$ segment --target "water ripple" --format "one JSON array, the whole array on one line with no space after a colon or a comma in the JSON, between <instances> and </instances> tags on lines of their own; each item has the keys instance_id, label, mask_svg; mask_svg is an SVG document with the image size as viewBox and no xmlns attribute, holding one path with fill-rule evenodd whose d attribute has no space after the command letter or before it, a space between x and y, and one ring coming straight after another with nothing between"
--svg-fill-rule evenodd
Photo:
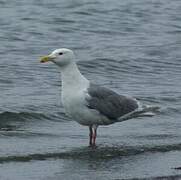
<instances>
[{"instance_id":1,"label":"water ripple","mask_svg":"<svg viewBox=\"0 0 181 180\"><path fill-rule=\"evenodd\" d=\"M126 147L123 146L119 147L118 146L112 147L104 146L106 147L98 147L94 149L88 147L80 148L65 152L49 153L44 153L40 154L40 153L35 154L31 154L18 156L14 156L0 157L0 163L3 163L15 161L18 162L18 161L22 162L36 160L45 160L50 158L57 159L82 159L86 160L89 159L93 161L96 159L97 161L100 160L108 160L114 158L119 158L127 156L132 156L145 153L150 153L165 152L181 150L181 144L169 144L171 145L150 146Z\"/></svg>"}]
</instances>

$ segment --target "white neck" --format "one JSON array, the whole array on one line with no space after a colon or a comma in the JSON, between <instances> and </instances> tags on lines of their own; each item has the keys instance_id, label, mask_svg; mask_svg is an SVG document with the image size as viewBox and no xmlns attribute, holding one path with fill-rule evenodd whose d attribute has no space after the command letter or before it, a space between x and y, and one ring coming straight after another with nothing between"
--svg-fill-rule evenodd
<instances>
[{"instance_id":1,"label":"white neck","mask_svg":"<svg viewBox=\"0 0 181 180\"><path fill-rule=\"evenodd\" d=\"M87 86L88 82L88 81L80 72L75 62L73 61L64 67L60 67L62 80L62 84L63 90L69 89L69 91L71 87L77 88L81 89L79 88L86 88L83 86Z\"/></svg>"}]
</instances>

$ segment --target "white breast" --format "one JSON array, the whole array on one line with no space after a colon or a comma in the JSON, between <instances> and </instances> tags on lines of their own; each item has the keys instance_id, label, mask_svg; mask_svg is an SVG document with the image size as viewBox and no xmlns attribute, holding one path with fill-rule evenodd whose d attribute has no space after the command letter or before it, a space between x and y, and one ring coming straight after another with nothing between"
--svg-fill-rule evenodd
<instances>
[{"instance_id":1,"label":"white breast","mask_svg":"<svg viewBox=\"0 0 181 180\"><path fill-rule=\"evenodd\" d=\"M75 63L71 63L73 64L69 64L66 68L62 69L61 68L62 78L62 102L65 109L66 114L67 114L72 117L72 119L83 125L103 124L103 122L105 119L105 117L101 115L98 111L91 109L88 108L87 105L86 99L85 99L88 94L87 95L87 90L89 87L89 82L79 71Z\"/></svg>"},{"instance_id":2,"label":"white breast","mask_svg":"<svg viewBox=\"0 0 181 180\"><path fill-rule=\"evenodd\" d=\"M85 97L85 90L81 89L74 89L74 92L72 92L72 89L68 89L70 90L63 90L62 95L62 99L63 105L65 109L66 114L70 116L74 120L75 120L81 124L86 124L88 123L84 122L88 120L87 116L88 110L86 106Z\"/></svg>"},{"instance_id":3,"label":"white breast","mask_svg":"<svg viewBox=\"0 0 181 180\"><path fill-rule=\"evenodd\" d=\"M86 106L86 102L85 98L87 94L87 93L86 89L74 89L74 93L70 88L69 90L65 91L62 92L62 99L63 105L65 109L66 114L72 118L74 120L83 125L87 125L88 126L93 124L97 124L97 125L101 124L105 124L108 120L98 112L92 109L90 109Z\"/></svg>"}]
</instances>

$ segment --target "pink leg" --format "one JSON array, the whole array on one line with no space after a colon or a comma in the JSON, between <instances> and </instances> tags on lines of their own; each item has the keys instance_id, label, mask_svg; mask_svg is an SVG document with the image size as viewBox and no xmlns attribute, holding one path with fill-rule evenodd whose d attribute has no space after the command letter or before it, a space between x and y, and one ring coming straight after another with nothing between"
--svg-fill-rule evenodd
<instances>
[{"instance_id":1,"label":"pink leg","mask_svg":"<svg viewBox=\"0 0 181 180\"><path fill-rule=\"evenodd\" d=\"M96 142L97 132L97 126L95 126L94 128L93 126L93 130L92 141L92 146L96 146Z\"/></svg>"},{"instance_id":2,"label":"pink leg","mask_svg":"<svg viewBox=\"0 0 181 180\"><path fill-rule=\"evenodd\" d=\"M89 146L92 146L92 141L93 135L92 126L89 126Z\"/></svg>"}]
</instances>

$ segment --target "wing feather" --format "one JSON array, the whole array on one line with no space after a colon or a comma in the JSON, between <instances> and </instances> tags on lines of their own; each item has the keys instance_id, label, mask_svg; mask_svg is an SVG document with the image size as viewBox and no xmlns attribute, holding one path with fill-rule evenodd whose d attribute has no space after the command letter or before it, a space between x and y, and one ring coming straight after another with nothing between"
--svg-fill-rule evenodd
<instances>
[{"instance_id":1,"label":"wing feather","mask_svg":"<svg viewBox=\"0 0 181 180\"><path fill-rule=\"evenodd\" d=\"M138 108L138 104L136 100L125 96L120 95L115 92L104 87L99 86L91 83L88 89L89 98L85 99L87 100L87 105L90 109L94 109L98 111L102 114L111 119L115 120L124 115L133 111Z\"/></svg>"}]
</instances>

